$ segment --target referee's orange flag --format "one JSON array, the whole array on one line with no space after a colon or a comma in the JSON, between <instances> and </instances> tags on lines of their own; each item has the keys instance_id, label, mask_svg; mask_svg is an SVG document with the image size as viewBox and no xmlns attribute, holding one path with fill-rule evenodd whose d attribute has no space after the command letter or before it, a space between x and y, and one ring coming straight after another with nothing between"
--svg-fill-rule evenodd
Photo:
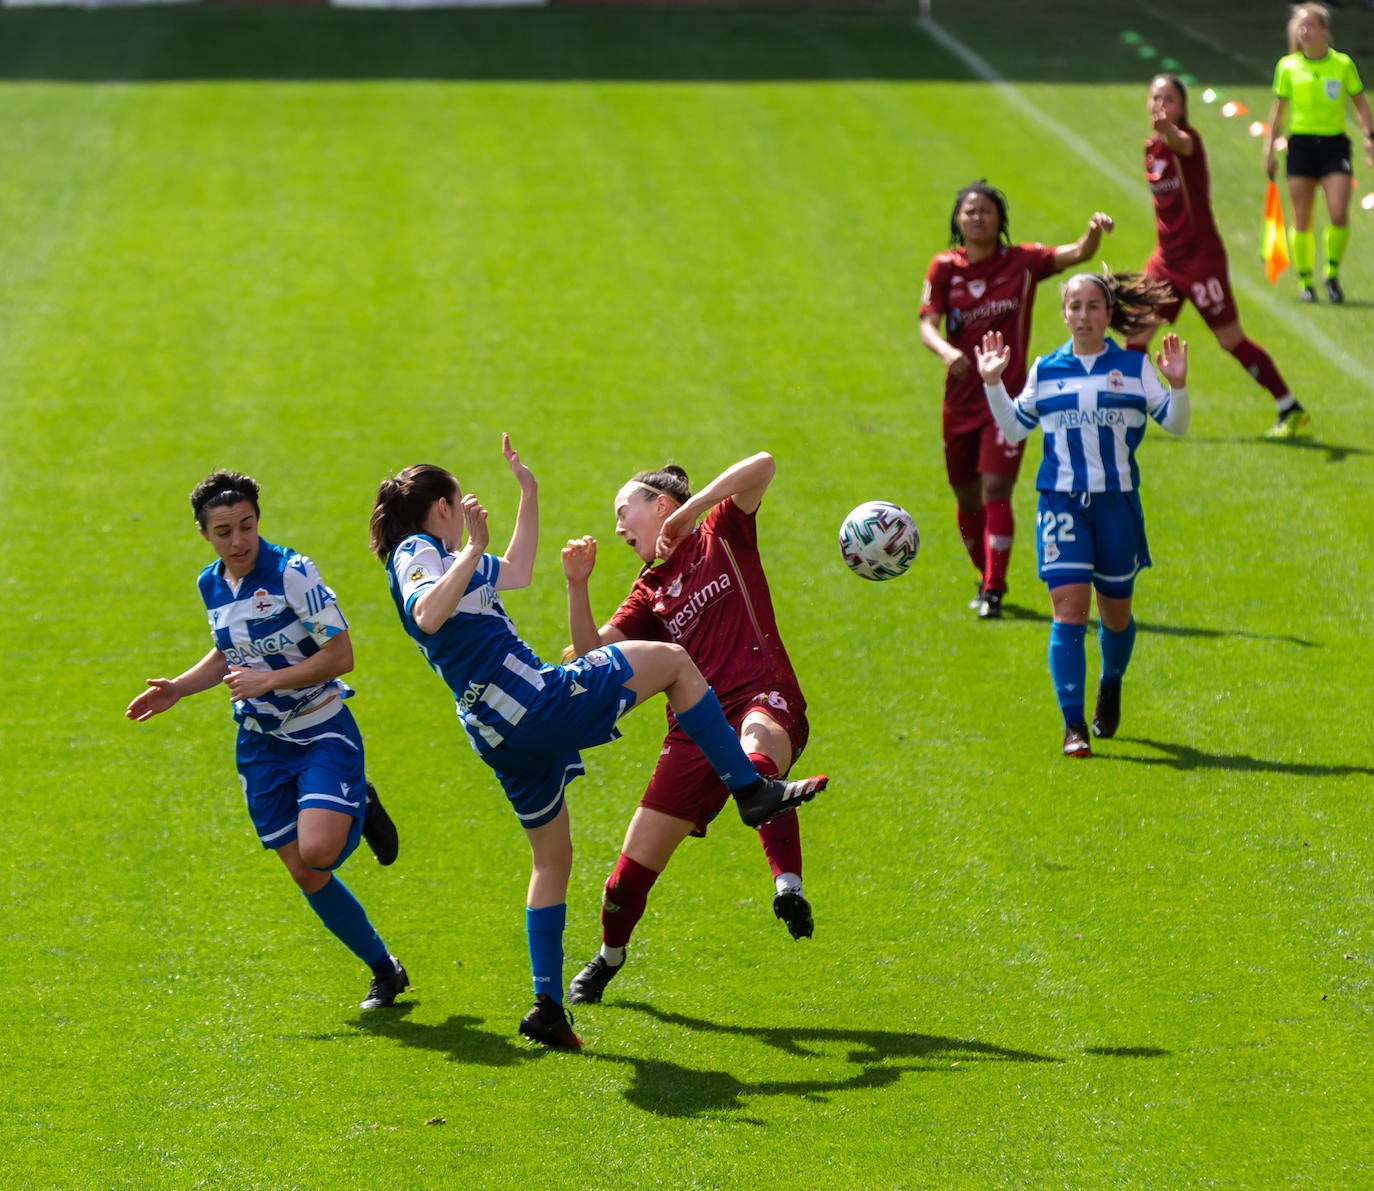
<instances>
[{"instance_id":1,"label":"referee's orange flag","mask_svg":"<svg viewBox=\"0 0 1374 1191\"><path fill-rule=\"evenodd\" d=\"M1267 278L1272 284L1289 265L1285 224L1279 191L1276 183L1271 180L1267 187L1264 209L1264 222L1261 252Z\"/></svg>"}]
</instances>

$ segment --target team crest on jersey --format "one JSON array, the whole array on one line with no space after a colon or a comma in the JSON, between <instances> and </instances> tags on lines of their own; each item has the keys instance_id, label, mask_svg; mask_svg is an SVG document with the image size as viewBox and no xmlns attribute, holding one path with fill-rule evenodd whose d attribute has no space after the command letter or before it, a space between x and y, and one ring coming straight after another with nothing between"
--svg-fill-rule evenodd
<instances>
[{"instance_id":1,"label":"team crest on jersey","mask_svg":"<svg viewBox=\"0 0 1374 1191\"><path fill-rule=\"evenodd\" d=\"M788 711L788 706L786 698L781 692L775 691L770 691L767 695L767 702L769 706L783 712Z\"/></svg>"},{"instance_id":2,"label":"team crest on jersey","mask_svg":"<svg viewBox=\"0 0 1374 1191\"><path fill-rule=\"evenodd\" d=\"M251 595L251 607L255 618L264 618L273 613L278 603L266 589L260 587Z\"/></svg>"},{"instance_id":3,"label":"team crest on jersey","mask_svg":"<svg viewBox=\"0 0 1374 1191\"><path fill-rule=\"evenodd\" d=\"M1060 556L1060 551L1057 544L1054 540L1044 540L1043 550L1044 562L1051 563L1057 561Z\"/></svg>"},{"instance_id":4,"label":"team crest on jersey","mask_svg":"<svg viewBox=\"0 0 1374 1191\"><path fill-rule=\"evenodd\" d=\"M986 282L983 280L975 280L968 283L968 289L971 296L976 300L980 299L986 291Z\"/></svg>"},{"instance_id":5,"label":"team crest on jersey","mask_svg":"<svg viewBox=\"0 0 1374 1191\"><path fill-rule=\"evenodd\" d=\"M417 584L430 576L425 567L417 565L412 567L407 577L408 584Z\"/></svg>"},{"instance_id":6,"label":"team crest on jersey","mask_svg":"<svg viewBox=\"0 0 1374 1191\"><path fill-rule=\"evenodd\" d=\"M681 595L682 587L682 580L681 576L677 576L671 581L666 590L669 597L676 598Z\"/></svg>"},{"instance_id":7,"label":"team crest on jersey","mask_svg":"<svg viewBox=\"0 0 1374 1191\"><path fill-rule=\"evenodd\" d=\"M1151 158L1147 160L1147 166L1146 170L1149 181L1156 182L1160 180L1166 171L1167 166L1163 160Z\"/></svg>"},{"instance_id":8,"label":"team crest on jersey","mask_svg":"<svg viewBox=\"0 0 1374 1191\"><path fill-rule=\"evenodd\" d=\"M1343 89L1340 80L1336 79L1327 79L1325 82L1325 90L1327 98L1331 100L1337 100L1341 98Z\"/></svg>"},{"instance_id":9,"label":"team crest on jersey","mask_svg":"<svg viewBox=\"0 0 1374 1191\"><path fill-rule=\"evenodd\" d=\"M1119 392L1125 389L1125 379L1122 373L1118 370L1113 369L1108 375L1107 382L1109 387L1115 392Z\"/></svg>"}]
</instances>

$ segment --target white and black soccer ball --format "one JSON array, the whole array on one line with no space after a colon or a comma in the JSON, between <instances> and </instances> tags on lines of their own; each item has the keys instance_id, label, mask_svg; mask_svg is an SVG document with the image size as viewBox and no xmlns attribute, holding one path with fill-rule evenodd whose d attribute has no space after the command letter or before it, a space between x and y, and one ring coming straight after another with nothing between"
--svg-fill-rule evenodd
<instances>
[{"instance_id":1,"label":"white and black soccer ball","mask_svg":"<svg viewBox=\"0 0 1374 1191\"><path fill-rule=\"evenodd\" d=\"M869 501L858 506L846 516L839 530L839 549L844 562L856 574L865 579L879 581L899 577L907 571L917 557L920 542L918 529L912 516L900 505L884 501Z\"/></svg>"}]
</instances>

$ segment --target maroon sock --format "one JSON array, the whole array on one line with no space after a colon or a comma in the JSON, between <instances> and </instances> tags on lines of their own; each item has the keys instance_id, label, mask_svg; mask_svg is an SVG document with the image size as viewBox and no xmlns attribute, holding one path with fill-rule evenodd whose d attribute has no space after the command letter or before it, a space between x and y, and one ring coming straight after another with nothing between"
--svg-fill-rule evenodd
<instances>
[{"instance_id":1,"label":"maroon sock","mask_svg":"<svg viewBox=\"0 0 1374 1191\"><path fill-rule=\"evenodd\" d=\"M986 506L986 549L985 588L999 592L1005 591L1007 574L1014 537L1014 516L1011 502L1009 498L990 501Z\"/></svg>"},{"instance_id":2,"label":"maroon sock","mask_svg":"<svg viewBox=\"0 0 1374 1191\"><path fill-rule=\"evenodd\" d=\"M1230 352L1253 379L1272 394L1277 402L1290 395L1291 391L1277 369L1272 359L1267 352L1246 337Z\"/></svg>"},{"instance_id":3,"label":"maroon sock","mask_svg":"<svg viewBox=\"0 0 1374 1191\"><path fill-rule=\"evenodd\" d=\"M975 512L968 512L960 508L957 512L957 522L963 544L979 574L982 575L986 570L984 541L986 525L986 509L981 509Z\"/></svg>"},{"instance_id":4,"label":"maroon sock","mask_svg":"<svg viewBox=\"0 0 1374 1191\"><path fill-rule=\"evenodd\" d=\"M603 942L610 947L626 947L636 925L644 913L647 897L659 874L621 853L604 889L601 917Z\"/></svg>"},{"instance_id":5,"label":"maroon sock","mask_svg":"<svg viewBox=\"0 0 1374 1191\"><path fill-rule=\"evenodd\" d=\"M758 829L760 842L774 878L784 873L793 873L801 878L802 873L802 855L797 811L793 809L767 822ZM762 776L775 776L779 773L772 759L761 753L749 753L750 760Z\"/></svg>"}]
</instances>

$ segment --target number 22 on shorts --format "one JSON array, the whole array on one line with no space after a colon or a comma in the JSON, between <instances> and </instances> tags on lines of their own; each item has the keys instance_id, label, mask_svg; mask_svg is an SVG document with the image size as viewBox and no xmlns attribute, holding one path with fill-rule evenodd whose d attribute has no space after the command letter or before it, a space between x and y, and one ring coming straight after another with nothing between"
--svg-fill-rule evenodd
<instances>
[{"instance_id":1,"label":"number 22 on shorts","mask_svg":"<svg viewBox=\"0 0 1374 1191\"><path fill-rule=\"evenodd\" d=\"M1043 545L1043 557L1046 562L1055 562L1060 554L1059 542L1072 542L1076 540L1074 519L1071 514L1046 510L1038 515L1040 526L1040 534Z\"/></svg>"}]
</instances>

